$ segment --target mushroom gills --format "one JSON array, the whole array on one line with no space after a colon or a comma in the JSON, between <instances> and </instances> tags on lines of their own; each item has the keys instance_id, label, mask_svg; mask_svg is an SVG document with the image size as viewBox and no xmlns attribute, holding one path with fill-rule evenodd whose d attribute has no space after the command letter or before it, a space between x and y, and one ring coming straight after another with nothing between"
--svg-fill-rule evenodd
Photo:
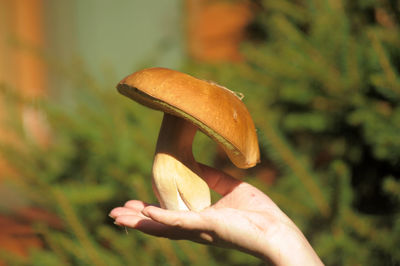
<instances>
[{"instance_id":1,"label":"mushroom gills","mask_svg":"<svg viewBox=\"0 0 400 266\"><path fill-rule=\"evenodd\" d=\"M171 210L186 210L199 211L211 205L211 202L209 189L205 181L201 178L187 166L169 154L163 153L157 153L155 156L153 166L153 177L154 187L159 201L162 207Z\"/></svg>"}]
</instances>

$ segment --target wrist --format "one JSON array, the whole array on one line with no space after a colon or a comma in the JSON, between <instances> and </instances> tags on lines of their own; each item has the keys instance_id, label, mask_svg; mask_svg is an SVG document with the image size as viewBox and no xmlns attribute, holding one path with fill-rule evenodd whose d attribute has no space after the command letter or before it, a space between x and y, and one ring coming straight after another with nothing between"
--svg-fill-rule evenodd
<instances>
[{"instance_id":1,"label":"wrist","mask_svg":"<svg viewBox=\"0 0 400 266\"><path fill-rule=\"evenodd\" d=\"M267 237L266 241L262 248L260 253L263 259L270 261L275 265L324 265L308 241L298 228L294 225L287 225L285 224L276 229L274 233Z\"/></svg>"}]
</instances>

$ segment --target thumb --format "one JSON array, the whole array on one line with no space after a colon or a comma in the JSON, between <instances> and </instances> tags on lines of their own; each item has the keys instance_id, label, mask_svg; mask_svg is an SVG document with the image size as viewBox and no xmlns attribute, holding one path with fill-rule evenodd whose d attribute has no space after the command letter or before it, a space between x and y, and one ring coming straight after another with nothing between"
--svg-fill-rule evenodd
<instances>
[{"instance_id":1,"label":"thumb","mask_svg":"<svg viewBox=\"0 0 400 266\"><path fill-rule=\"evenodd\" d=\"M206 165L198 163L202 171L202 177L211 189L223 196L224 196L234 190L237 186L241 184L242 182L225 173L221 171Z\"/></svg>"},{"instance_id":2,"label":"thumb","mask_svg":"<svg viewBox=\"0 0 400 266\"><path fill-rule=\"evenodd\" d=\"M206 225L206 224L200 213L191 211L175 211L162 209L154 206L148 206L141 211L142 214L150 218L155 221L165 225L177 228L189 230L204 230Z\"/></svg>"}]
</instances>

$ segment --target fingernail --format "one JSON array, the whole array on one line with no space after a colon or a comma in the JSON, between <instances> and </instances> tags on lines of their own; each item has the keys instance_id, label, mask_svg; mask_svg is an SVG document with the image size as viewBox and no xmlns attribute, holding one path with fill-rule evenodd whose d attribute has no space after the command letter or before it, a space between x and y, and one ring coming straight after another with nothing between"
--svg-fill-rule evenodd
<instances>
[{"instance_id":1,"label":"fingernail","mask_svg":"<svg viewBox=\"0 0 400 266\"><path fill-rule=\"evenodd\" d=\"M109 217L113 219L115 219L115 217L110 214L108 214Z\"/></svg>"},{"instance_id":2,"label":"fingernail","mask_svg":"<svg viewBox=\"0 0 400 266\"><path fill-rule=\"evenodd\" d=\"M118 226L122 226L123 225L116 221L113 223Z\"/></svg>"}]
</instances>

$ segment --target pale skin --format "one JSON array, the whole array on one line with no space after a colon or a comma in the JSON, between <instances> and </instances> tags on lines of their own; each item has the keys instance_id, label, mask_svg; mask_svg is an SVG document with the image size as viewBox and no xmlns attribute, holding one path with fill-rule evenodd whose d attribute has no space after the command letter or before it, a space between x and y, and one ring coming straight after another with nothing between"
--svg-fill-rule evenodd
<instances>
[{"instance_id":1,"label":"pale skin","mask_svg":"<svg viewBox=\"0 0 400 266\"><path fill-rule=\"evenodd\" d=\"M223 197L213 205L199 212L191 211L175 211L167 210L136 200L130 200L122 207L114 208L109 215L115 220L115 224L138 230L147 234L159 237L163 237L175 240L189 240L200 243L235 249L251 254L276 265L323 265L321 261L307 240L298 228L280 209L268 196L250 184L239 181L224 173L201 164L202 177L211 188Z\"/></svg>"}]
</instances>

